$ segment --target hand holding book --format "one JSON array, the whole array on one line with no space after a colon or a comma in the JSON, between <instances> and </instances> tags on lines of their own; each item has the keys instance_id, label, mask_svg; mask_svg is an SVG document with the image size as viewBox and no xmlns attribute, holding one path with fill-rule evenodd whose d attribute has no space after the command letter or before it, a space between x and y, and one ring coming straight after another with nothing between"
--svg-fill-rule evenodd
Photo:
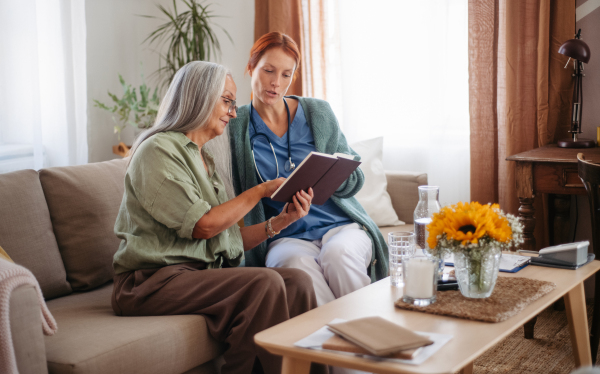
<instances>
[{"instance_id":1,"label":"hand holding book","mask_svg":"<svg viewBox=\"0 0 600 374\"><path fill-rule=\"evenodd\" d=\"M292 199L292 203L286 203L283 209L281 214L288 218L290 224L307 215L309 211L314 195L313 189L309 187L308 192L303 191L299 191L294 195Z\"/></svg>"},{"instance_id":2,"label":"hand holding book","mask_svg":"<svg viewBox=\"0 0 600 374\"><path fill-rule=\"evenodd\" d=\"M297 191L292 198L292 203L286 203L280 213L276 216L272 218L271 224L274 232L278 233L296 221L306 216L310 210L311 203L314 195L312 188L308 188L308 192L302 191ZM278 179L262 183L266 191L264 197L271 196L266 194L270 189L272 191L279 186L284 178L278 178Z\"/></svg>"}]
</instances>

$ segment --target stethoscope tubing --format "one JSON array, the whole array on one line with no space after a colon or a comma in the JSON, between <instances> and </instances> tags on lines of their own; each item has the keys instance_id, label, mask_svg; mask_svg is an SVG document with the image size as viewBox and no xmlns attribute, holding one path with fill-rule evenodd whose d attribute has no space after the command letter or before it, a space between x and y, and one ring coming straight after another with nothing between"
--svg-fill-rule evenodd
<instances>
[{"instance_id":1,"label":"stethoscope tubing","mask_svg":"<svg viewBox=\"0 0 600 374\"><path fill-rule=\"evenodd\" d=\"M279 168L277 159L275 151L269 138L265 133L261 133L257 132L255 123L253 117L253 106L250 102L250 122L252 126L254 131L254 135L250 138L251 150L253 158L254 165L256 170L259 177L264 184L265 180L262 176L258 168L255 157L254 148L254 141L257 137L262 136L266 138L273 153L275 160L277 173L275 179L279 178ZM291 159L290 132L290 127L291 117L289 107L284 96L283 100L286 108L288 120L287 140L288 140L287 148L288 152L288 160L290 164L290 170L294 170L295 166Z\"/></svg>"}]
</instances>

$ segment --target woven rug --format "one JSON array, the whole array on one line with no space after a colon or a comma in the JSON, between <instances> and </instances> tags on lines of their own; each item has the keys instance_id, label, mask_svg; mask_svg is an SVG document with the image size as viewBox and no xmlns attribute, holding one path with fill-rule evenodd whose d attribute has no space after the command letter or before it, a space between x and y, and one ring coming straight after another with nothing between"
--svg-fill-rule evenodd
<instances>
[{"instance_id":1,"label":"woven rug","mask_svg":"<svg viewBox=\"0 0 600 374\"><path fill-rule=\"evenodd\" d=\"M499 277L491 297L483 299L474 299L463 297L459 290L437 292L437 301L433 304L426 307L419 307L403 302L401 298L394 303L398 308L434 314L487 322L499 322L504 321L520 312L529 304L555 289L556 285L550 282L518 277Z\"/></svg>"},{"instance_id":2,"label":"woven rug","mask_svg":"<svg viewBox=\"0 0 600 374\"><path fill-rule=\"evenodd\" d=\"M525 339L523 326L475 360L473 374L494 374L498 373L523 374L569 374L575 367L567 319L565 311L558 311L551 306L538 315L534 339ZM588 315L589 325L591 325L592 305L588 305Z\"/></svg>"}]
</instances>

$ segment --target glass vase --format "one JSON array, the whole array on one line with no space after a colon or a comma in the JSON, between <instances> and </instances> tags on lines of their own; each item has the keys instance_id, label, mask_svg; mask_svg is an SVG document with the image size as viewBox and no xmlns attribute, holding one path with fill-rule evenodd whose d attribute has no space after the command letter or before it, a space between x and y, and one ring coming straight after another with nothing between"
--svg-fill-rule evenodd
<instances>
[{"instance_id":1,"label":"glass vase","mask_svg":"<svg viewBox=\"0 0 600 374\"><path fill-rule=\"evenodd\" d=\"M441 279L445 265L443 252L433 255L427 241L429 233L426 227L432 220L433 213L437 213L441 210L441 206L439 202L439 187L435 186L418 186L419 201L413 215L416 238L416 245L417 251L421 251L425 256L437 258L438 264L438 271L439 279Z\"/></svg>"},{"instance_id":2,"label":"glass vase","mask_svg":"<svg viewBox=\"0 0 600 374\"><path fill-rule=\"evenodd\" d=\"M459 251L454 253L454 263L455 273L460 290L463 296L470 298L488 298L492 293L496 283L498 275L501 256L501 252L500 248L493 246L486 247L488 248Z\"/></svg>"}]
</instances>

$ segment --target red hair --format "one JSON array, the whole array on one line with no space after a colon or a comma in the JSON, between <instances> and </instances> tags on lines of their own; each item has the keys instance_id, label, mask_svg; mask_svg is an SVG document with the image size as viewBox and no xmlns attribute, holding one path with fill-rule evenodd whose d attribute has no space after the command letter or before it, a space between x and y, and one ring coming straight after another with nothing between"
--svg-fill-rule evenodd
<instances>
[{"instance_id":1,"label":"red hair","mask_svg":"<svg viewBox=\"0 0 600 374\"><path fill-rule=\"evenodd\" d=\"M273 48L281 48L284 52L295 60L296 67L294 71L294 78L299 67L301 57L299 49L295 41L287 35L280 32L270 32L259 38L254 44L250 52L250 57L246 68L248 72L252 72L255 68L262 57L267 51Z\"/></svg>"}]
</instances>

